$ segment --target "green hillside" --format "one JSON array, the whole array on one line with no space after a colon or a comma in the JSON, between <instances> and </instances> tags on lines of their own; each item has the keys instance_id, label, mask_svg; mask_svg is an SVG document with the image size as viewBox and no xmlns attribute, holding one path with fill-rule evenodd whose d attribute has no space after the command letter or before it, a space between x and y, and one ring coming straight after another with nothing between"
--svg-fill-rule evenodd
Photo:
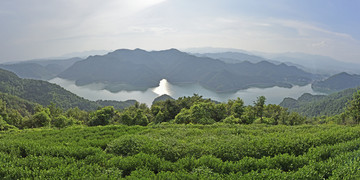
<instances>
[{"instance_id":1,"label":"green hillside","mask_svg":"<svg viewBox=\"0 0 360 180\"><path fill-rule=\"evenodd\" d=\"M19 97L28 101L40 104L44 106L47 106L53 103L63 109L67 109L77 107L83 110L94 110L98 108L98 107L102 107L101 103L90 101L76 95L66 90L58 85L50 83L46 81L38 80L26 79L22 79L13 73L2 69L0 69L0 92L9 94L15 96ZM115 105L120 107L121 103L123 108L131 105L134 103L123 103L118 101L116 102L108 103L105 105Z\"/></svg>"},{"instance_id":2,"label":"green hillside","mask_svg":"<svg viewBox=\"0 0 360 180\"><path fill-rule=\"evenodd\" d=\"M329 93L330 92L337 92L346 89L351 88L355 88L359 86L360 86L360 75L353 74L353 75L344 72L332 76L322 81L318 81L313 83L312 86L313 89L317 91L325 92Z\"/></svg>"},{"instance_id":3,"label":"green hillside","mask_svg":"<svg viewBox=\"0 0 360 180\"><path fill-rule=\"evenodd\" d=\"M324 95L312 95L308 93L304 94L296 100L292 98L285 98L280 104L280 106L287 108L292 112L297 112L303 115L311 117L321 116L323 115L330 116L342 113L350 100L353 98L353 94L358 90L356 89L347 89L340 92L334 93L326 96Z\"/></svg>"}]
</instances>

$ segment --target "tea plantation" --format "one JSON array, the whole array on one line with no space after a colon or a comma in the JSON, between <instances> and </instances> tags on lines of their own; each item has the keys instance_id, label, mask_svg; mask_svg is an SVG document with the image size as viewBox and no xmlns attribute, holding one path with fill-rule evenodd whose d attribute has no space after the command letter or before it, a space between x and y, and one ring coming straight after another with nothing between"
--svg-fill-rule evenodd
<instances>
[{"instance_id":1,"label":"tea plantation","mask_svg":"<svg viewBox=\"0 0 360 180\"><path fill-rule=\"evenodd\" d=\"M254 124L250 125L243 125L218 123L211 125L173 124L164 123L150 126L137 126L115 125L90 127L84 126L73 126L62 129L41 128L7 131L0 132L0 179L142 179L355 179L360 178L360 126L328 125L303 125L295 126Z\"/></svg>"}]
</instances>

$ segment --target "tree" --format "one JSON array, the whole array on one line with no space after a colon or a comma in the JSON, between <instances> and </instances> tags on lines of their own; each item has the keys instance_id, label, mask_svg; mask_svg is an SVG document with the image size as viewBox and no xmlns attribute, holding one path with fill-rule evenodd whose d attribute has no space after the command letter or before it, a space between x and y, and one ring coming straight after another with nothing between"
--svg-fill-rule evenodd
<instances>
[{"instance_id":1,"label":"tree","mask_svg":"<svg viewBox=\"0 0 360 180\"><path fill-rule=\"evenodd\" d=\"M225 103L219 103L221 104L217 104L215 105L214 114L212 116L215 121L218 122L224 119L228 116L228 113L227 108Z\"/></svg>"},{"instance_id":2,"label":"tree","mask_svg":"<svg viewBox=\"0 0 360 180\"><path fill-rule=\"evenodd\" d=\"M115 110L113 106L107 106L101 109L96 111L90 115L89 125L92 126L104 125L108 125L110 121L114 116L115 114Z\"/></svg>"},{"instance_id":3,"label":"tree","mask_svg":"<svg viewBox=\"0 0 360 180\"><path fill-rule=\"evenodd\" d=\"M256 113L257 117L259 117L261 121L262 124L263 120L263 117L264 109L266 98L264 96L260 96L260 98L259 96L255 102L254 101L254 106Z\"/></svg>"},{"instance_id":4,"label":"tree","mask_svg":"<svg viewBox=\"0 0 360 180\"><path fill-rule=\"evenodd\" d=\"M145 126L148 125L149 122L147 117L143 111L142 112L139 108L139 110L137 110L136 115L134 118L136 126L137 125Z\"/></svg>"},{"instance_id":5,"label":"tree","mask_svg":"<svg viewBox=\"0 0 360 180\"><path fill-rule=\"evenodd\" d=\"M269 104L264 107L264 117L266 117L272 119L272 123L271 124L275 125L279 124L280 119L283 111L285 111L287 110L282 107L278 105L273 104Z\"/></svg>"},{"instance_id":6,"label":"tree","mask_svg":"<svg viewBox=\"0 0 360 180\"><path fill-rule=\"evenodd\" d=\"M175 117L175 122L178 123L184 123L186 124L192 122L190 123L199 124L211 124L216 123L214 119L216 114L215 107L214 103L208 102L200 102L202 103L197 103L190 107L190 109L183 108L179 114Z\"/></svg>"},{"instance_id":7,"label":"tree","mask_svg":"<svg viewBox=\"0 0 360 180\"><path fill-rule=\"evenodd\" d=\"M350 104L347 108L347 112L352 119L357 123L359 123L360 121L360 90L358 90L358 91L354 93L353 98L350 103Z\"/></svg>"},{"instance_id":8,"label":"tree","mask_svg":"<svg viewBox=\"0 0 360 180\"><path fill-rule=\"evenodd\" d=\"M54 118L53 117L52 124L52 125L58 128L63 128L67 126L71 126L73 123L73 121L72 120L68 118L63 115L60 115L58 116Z\"/></svg>"},{"instance_id":9,"label":"tree","mask_svg":"<svg viewBox=\"0 0 360 180\"><path fill-rule=\"evenodd\" d=\"M2 119L6 121L8 117L6 105L6 102L1 100L0 98L0 117L2 117Z\"/></svg>"},{"instance_id":10,"label":"tree","mask_svg":"<svg viewBox=\"0 0 360 180\"><path fill-rule=\"evenodd\" d=\"M57 107L55 103L51 102L51 104L46 107L48 108L50 113L50 117L53 118L58 116L62 114L63 112L63 110L59 107Z\"/></svg>"},{"instance_id":11,"label":"tree","mask_svg":"<svg viewBox=\"0 0 360 180\"><path fill-rule=\"evenodd\" d=\"M39 127L50 126L51 118L50 118L48 113L45 111L42 111L35 113L32 118L32 125L30 126L35 127Z\"/></svg>"},{"instance_id":12,"label":"tree","mask_svg":"<svg viewBox=\"0 0 360 180\"><path fill-rule=\"evenodd\" d=\"M241 123L247 124L251 124L255 121L256 117L256 113L254 108L252 106L249 106L245 107L245 108L244 112L242 116Z\"/></svg>"},{"instance_id":13,"label":"tree","mask_svg":"<svg viewBox=\"0 0 360 180\"><path fill-rule=\"evenodd\" d=\"M5 131L11 129L16 129L16 127L8 124L7 123L5 120L4 121L1 115L0 118L0 131Z\"/></svg>"},{"instance_id":14,"label":"tree","mask_svg":"<svg viewBox=\"0 0 360 180\"><path fill-rule=\"evenodd\" d=\"M15 126L19 128L22 126L23 121L23 117L18 111L13 109L9 109L8 112L8 118L7 123L11 125Z\"/></svg>"},{"instance_id":15,"label":"tree","mask_svg":"<svg viewBox=\"0 0 360 180\"><path fill-rule=\"evenodd\" d=\"M130 113L126 111L126 112L121 113L120 115L119 122L122 124L129 125L133 125L135 124L132 117L131 117Z\"/></svg>"},{"instance_id":16,"label":"tree","mask_svg":"<svg viewBox=\"0 0 360 180\"><path fill-rule=\"evenodd\" d=\"M66 116L69 118L77 120L75 121L79 121L83 123L84 123L88 121L89 116L88 112L87 112L83 110L81 110L77 107L73 108L71 108L66 111Z\"/></svg>"},{"instance_id":17,"label":"tree","mask_svg":"<svg viewBox=\"0 0 360 180\"><path fill-rule=\"evenodd\" d=\"M164 121L166 120L165 117L164 113L160 110L156 115L153 121L156 123L166 122Z\"/></svg>"},{"instance_id":18,"label":"tree","mask_svg":"<svg viewBox=\"0 0 360 180\"><path fill-rule=\"evenodd\" d=\"M242 99L238 98L235 100L231 100L227 103L230 104L231 104L230 110L231 114L232 115L236 118L240 119L243 114L245 110L244 103Z\"/></svg>"}]
</instances>

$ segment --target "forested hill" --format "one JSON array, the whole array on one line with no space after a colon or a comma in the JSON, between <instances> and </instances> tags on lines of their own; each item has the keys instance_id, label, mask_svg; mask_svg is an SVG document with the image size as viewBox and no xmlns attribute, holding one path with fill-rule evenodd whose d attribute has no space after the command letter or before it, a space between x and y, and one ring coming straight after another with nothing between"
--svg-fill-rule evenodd
<instances>
[{"instance_id":1,"label":"forested hill","mask_svg":"<svg viewBox=\"0 0 360 180\"><path fill-rule=\"evenodd\" d=\"M303 71L295 67L283 64L277 65L264 61L257 63L244 62L233 64L227 64L221 61L205 57L197 57L174 49L159 51L152 51L150 52L139 49L134 50L120 49L103 56L91 56L84 60L77 62L58 76L62 78L71 80L75 80L77 85L84 85L94 83L103 83L107 84L106 89L113 91L141 89L145 89L157 86L160 80L166 78L171 84L192 83L197 83L209 89L220 92L234 91L251 87L271 87L275 86L290 87L294 84L301 85L311 83L313 75Z\"/></svg>"},{"instance_id":2,"label":"forested hill","mask_svg":"<svg viewBox=\"0 0 360 180\"><path fill-rule=\"evenodd\" d=\"M343 112L348 103L352 98L354 93L358 90L352 87L351 89L347 89L340 92L334 93L326 96L324 95L312 95L308 93L304 94L296 100L292 98L285 98L280 104L280 106L290 109L288 111L297 112L305 116L312 117L325 115L329 116L339 114Z\"/></svg>"},{"instance_id":3,"label":"forested hill","mask_svg":"<svg viewBox=\"0 0 360 180\"><path fill-rule=\"evenodd\" d=\"M6 70L0 69L0 92L5 93L22 98L23 99L40 104L44 106L47 106L51 104L51 102L64 109L70 109L68 108L78 107L84 110L94 110L102 106L95 102L87 100L76 95L55 84L40 80L24 79L20 78L13 73ZM131 104L126 106L133 105Z\"/></svg>"},{"instance_id":4,"label":"forested hill","mask_svg":"<svg viewBox=\"0 0 360 180\"><path fill-rule=\"evenodd\" d=\"M360 86L360 75L356 75L356 74L353 75L343 72L332 76L325 80L316 82L312 84L312 88L317 91L328 92L335 92L350 88L355 88L359 86Z\"/></svg>"}]
</instances>

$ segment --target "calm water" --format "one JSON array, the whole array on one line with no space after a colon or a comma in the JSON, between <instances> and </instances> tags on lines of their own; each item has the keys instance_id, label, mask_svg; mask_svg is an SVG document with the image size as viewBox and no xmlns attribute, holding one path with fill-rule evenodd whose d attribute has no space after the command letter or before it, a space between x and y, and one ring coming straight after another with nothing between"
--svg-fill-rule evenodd
<instances>
[{"instance_id":1,"label":"calm water","mask_svg":"<svg viewBox=\"0 0 360 180\"><path fill-rule=\"evenodd\" d=\"M251 104L255 101L257 97L262 95L267 98L266 103L278 104L286 97L299 98L303 93L320 94L322 93L315 92L311 89L311 85L301 86L295 86L291 88L271 87L273 88L252 88L244 90L240 90L235 93L217 93L206 89L197 84L179 85L172 85L165 79L161 80L158 87L150 88L145 91L122 91L115 93L113 93L103 89L104 85L102 84L94 84L83 86L76 86L74 81L67 80L59 78L54 78L49 82L57 84L70 91L80 96L90 100L111 100L126 101L124 100L134 99L140 102L150 105L155 98L163 94L167 94L174 98L186 96L191 96L195 93L201 95L206 98L210 98L217 101L225 102L229 99L235 99L239 97L244 100L245 104Z\"/></svg>"}]
</instances>

